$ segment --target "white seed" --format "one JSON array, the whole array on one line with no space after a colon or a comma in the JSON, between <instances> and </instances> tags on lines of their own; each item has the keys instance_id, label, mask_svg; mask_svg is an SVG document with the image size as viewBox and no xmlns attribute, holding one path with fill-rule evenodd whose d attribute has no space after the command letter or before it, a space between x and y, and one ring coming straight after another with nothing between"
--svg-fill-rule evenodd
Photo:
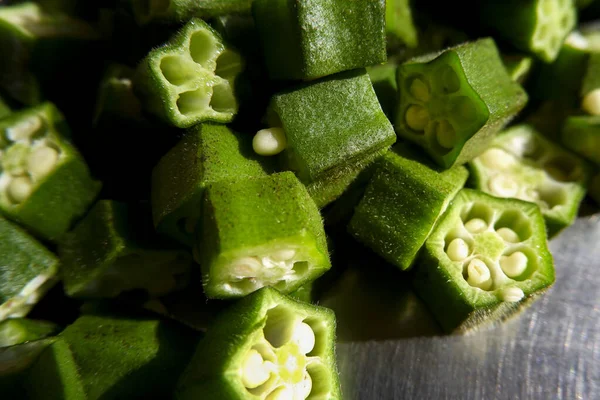
<instances>
[{"instance_id":1,"label":"white seed","mask_svg":"<svg viewBox=\"0 0 600 400\"><path fill-rule=\"evenodd\" d=\"M296 400L294 397L294 390L291 388L285 386L281 386L277 388L266 397L266 400Z\"/></svg>"},{"instance_id":2,"label":"white seed","mask_svg":"<svg viewBox=\"0 0 600 400\"><path fill-rule=\"evenodd\" d=\"M502 299L506 302L517 302L524 298L525 297L524 293L521 288L515 287L506 287L508 288L504 288L501 292Z\"/></svg>"},{"instance_id":3,"label":"white seed","mask_svg":"<svg viewBox=\"0 0 600 400\"><path fill-rule=\"evenodd\" d=\"M291 340L297 344L300 350L303 354L307 354L311 352L314 348L316 339L314 332L308 324L302 322L297 324L293 332Z\"/></svg>"},{"instance_id":4,"label":"white seed","mask_svg":"<svg viewBox=\"0 0 600 400\"><path fill-rule=\"evenodd\" d=\"M595 89L590 92L584 96L581 104L581 108L586 112L591 115L600 115L600 89Z\"/></svg>"},{"instance_id":5,"label":"white seed","mask_svg":"<svg viewBox=\"0 0 600 400\"><path fill-rule=\"evenodd\" d=\"M587 38L580 33L576 31L572 31L567 37L565 41L565 44L567 44L571 46L579 49L584 50L588 49L589 45L589 42Z\"/></svg>"},{"instance_id":6,"label":"white seed","mask_svg":"<svg viewBox=\"0 0 600 400\"><path fill-rule=\"evenodd\" d=\"M524 273L527 268L528 260L527 256L521 252L516 252L508 256L502 256L500 259L500 266L502 270L508 277L513 278L517 277Z\"/></svg>"},{"instance_id":7,"label":"white seed","mask_svg":"<svg viewBox=\"0 0 600 400\"><path fill-rule=\"evenodd\" d=\"M499 170L504 170L509 168L515 164L515 160L510 154L503 150L498 148L491 148L486 151L479 157L483 164L492 169Z\"/></svg>"},{"instance_id":8,"label":"white seed","mask_svg":"<svg viewBox=\"0 0 600 400\"><path fill-rule=\"evenodd\" d=\"M55 166L58 161L59 155L58 151L53 148L44 146L45 147L39 147L31 152L28 158L27 168L31 174L37 177L42 177L48 174L53 170Z\"/></svg>"},{"instance_id":9,"label":"white seed","mask_svg":"<svg viewBox=\"0 0 600 400\"><path fill-rule=\"evenodd\" d=\"M258 259L254 257L243 257L235 262L231 270L231 274L236 276L245 277L252 277L256 276L256 273L261 269L262 265Z\"/></svg>"},{"instance_id":10,"label":"white seed","mask_svg":"<svg viewBox=\"0 0 600 400\"><path fill-rule=\"evenodd\" d=\"M430 92L429 88L425 82L420 79L416 78L412 82L410 86L410 92L414 98L420 101L427 102L430 98Z\"/></svg>"},{"instance_id":11,"label":"white seed","mask_svg":"<svg viewBox=\"0 0 600 400\"><path fill-rule=\"evenodd\" d=\"M488 186L493 195L500 197L515 197L519 191L519 186L517 182L511 177L507 175L502 174L498 174L492 177L488 183Z\"/></svg>"},{"instance_id":12,"label":"white seed","mask_svg":"<svg viewBox=\"0 0 600 400\"><path fill-rule=\"evenodd\" d=\"M480 288L486 290L491 287L491 274L489 269L486 264L482 261L478 259L473 259L469 264L467 268L468 277L467 282L472 286Z\"/></svg>"},{"instance_id":13,"label":"white seed","mask_svg":"<svg viewBox=\"0 0 600 400\"><path fill-rule=\"evenodd\" d=\"M312 390L312 379L309 373L305 373L304 379L302 381L295 385L294 389L295 393L295 399L304 400L309 396Z\"/></svg>"},{"instance_id":14,"label":"white seed","mask_svg":"<svg viewBox=\"0 0 600 400\"><path fill-rule=\"evenodd\" d=\"M292 249L285 249L277 251L276 251L272 253L271 258L273 260L278 262L281 261L288 261L292 259L296 254L296 251Z\"/></svg>"},{"instance_id":15,"label":"white seed","mask_svg":"<svg viewBox=\"0 0 600 400\"><path fill-rule=\"evenodd\" d=\"M265 383L269 379L270 373L260 353L254 349L250 349L242 366L242 382L245 387L251 389L255 388Z\"/></svg>"},{"instance_id":16,"label":"white seed","mask_svg":"<svg viewBox=\"0 0 600 400\"><path fill-rule=\"evenodd\" d=\"M41 118L37 116L34 116L27 119L8 129L7 130L7 136L13 141L29 140L42 126L42 122Z\"/></svg>"},{"instance_id":17,"label":"white seed","mask_svg":"<svg viewBox=\"0 0 600 400\"><path fill-rule=\"evenodd\" d=\"M426 108L418 105L411 105L407 110L405 116L406 123L410 129L420 132L423 131L429 122L429 114Z\"/></svg>"},{"instance_id":18,"label":"white seed","mask_svg":"<svg viewBox=\"0 0 600 400\"><path fill-rule=\"evenodd\" d=\"M447 248L446 252L449 258L453 261L461 261L468 257L469 253L469 246L463 239L457 238L452 240Z\"/></svg>"},{"instance_id":19,"label":"white seed","mask_svg":"<svg viewBox=\"0 0 600 400\"><path fill-rule=\"evenodd\" d=\"M486 230L488 226L486 222L482 219L478 218L474 218L465 223L465 228L471 233L480 233Z\"/></svg>"},{"instance_id":20,"label":"white seed","mask_svg":"<svg viewBox=\"0 0 600 400\"><path fill-rule=\"evenodd\" d=\"M268 129L264 129L257 132L253 139L253 148L256 153L263 156L272 156L280 153L286 148L287 142L284 130L281 128L270 128Z\"/></svg>"},{"instance_id":21,"label":"white seed","mask_svg":"<svg viewBox=\"0 0 600 400\"><path fill-rule=\"evenodd\" d=\"M520 239L517 233L511 229L506 227L504 227L499 229L495 232L505 241L511 243L516 243L520 242Z\"/></svg>"},{"instance_id":22,"label":"white seed","mask_svg":"<svg viewBox=\"0 0 600 400\"><path fill-rule=\"evenodd\" d=\"M436 129L436 137L438 142L440 146L446 149L452 149L456 144L458 139L455 130L447 120L441 120L438 125Z\"/></svg>"},{"instance_id":23,"label":"white seed","mask_svg":"<svg viewBox=\"0 0 600 400\"><path fill-rule=\"evenodd\" d=\"M10 199L14 203L21 203L27 199L30 195L33 189L31 181L27 176L21 176L13 179L8 186L7 193Z\"/></svg>"}]
</instances>

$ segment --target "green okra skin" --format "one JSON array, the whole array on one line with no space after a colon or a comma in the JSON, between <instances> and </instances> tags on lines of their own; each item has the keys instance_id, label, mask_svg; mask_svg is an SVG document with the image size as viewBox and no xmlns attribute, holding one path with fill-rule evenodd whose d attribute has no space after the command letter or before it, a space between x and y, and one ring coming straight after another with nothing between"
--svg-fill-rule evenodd
<instances>
[{"instance_id":1,"label":"green okra skin","mask_svg":"<svg viewBox=\"0 0 600 400\"><path fill-rule=\"evenodd\" d=\"M238 110L238 104L235 93L235 80L244 68L244 61L238 53L224 44L219 34L201 19L193 18L164 45L153 50L138 65L134 79L134 90L146 110L172 125L181 128L188 128L201 122L210 121L225 123L231 122Z\"/></svg>"},{"instance_id":2,"label":"green okra skin","mask_svg":"<svg viewBox=\"0 0 600 400\"><path fill-rule=\"evenodd\" d=\"M382 63L386 61L386 26L385 22L386 4L385 0L358 0L349 2L344 0L327 1L319 0L255 0L252 5L252 12L260 35L270 78L276 80L311 80L340 72Z\"/></svg>"},{"instance_id":3,"label":"green okra skin","mask_svg":"<svg viewBox=\"0 0 600 400\"><path fill-rule=\"evenodd\" d=\"M87 209L94 200L101 187L101 183L92 179L88 167L82 157L68 139L70 133L61 112L52 103L44 103L38 106L14 113L0 121L0 213L22 225L39 237L52 241L58 240Z\"/></svg>"},{"instance_id":4,"label":"green okra skin","mask_svg":"<svg viewBox=\"0 0 600 400\"><path fill-rule=\"evenodd\" d=\"M517 82L522 85L527 79L531 73L533 65L534 65L533 60L530 56L519 54L507 54L502 56L502 60L505 67L509 75L513 81Z\"/></svg>"},{"instance_id":5,"label":"green okra skin","mask_svg":"<svg viewBox=\"0 0 600 400\"><path fill-rule=\"evenodd\" d=\"M561 141L564 146L599 166L600 166L600 116L571 116L566 119L562 132Z\"/></svg>"},{"instance_id":6,"label":"green okra skin","mask_svg":"<svg viewBox=\"0 0 600 400\"><path fill-rule=\"evenodd\" d=\"M263 288L236 303L220 315L218 319L200 343L190 363L179 382L174 397L179 400L206 398L229 400L245 398L262 399L279 398L308 399L312 398L341 399L341 393L335 358L335 315L331 310L292 299L271 288Z\"/></svg>"},{"instance_id":7,"label":"green okra skin","mask_svg":"<svg viewBox=\"0 0 600 400\"><path fill-rule=\"evenodd\" d=\"M402 270L406 270L411 267L419 252L436 223L458 191L463 188L469 174L465 167L458 166L448 170L444 170L422 163L423 159L412 155L416 153L409 146L397 145L377 162L378 167L368 185L364 195L357 207L348 225L348 231L357 239L389 262Z\"/></svg>"},{"instance_id":8,"label":"green okra skin","mask_svg":"<svg viewBox=\"0 0 600 400\"><path fill-rule=\"evenodd\" d=\"M40 83L51 80L54 74L61 69L66 61L73 59L69 54L82 45L98 39L98 35L90 25L59 11L45 9L40 5L33 2L25 2L0 8L0 54L4 54L0 62L0 87L16 100L27 105L38 104L41 100Z\"/></svg>"},{"instance_id":9,"label":"green okra skin","mask_svg":"<svg viewBox=\"0 0 600 400\"><path fill-rule=\"evenodd\" d=\"M237 181L225 181L214 183L207 188L204 196L202 224L198 231L200 262L203 275L204 292L208 298L232 298L241 297L257 290L264 286L271 286L286 294L319 277L331 267L323 225L319 211L306 189L290 171L268 176Z\"/></svg>"},{"instance_id":10,"label":"green okra skin","mask_svg":"<svg viewBox=\"0 0 600 400\"><path fill-rule=\"evenodd\" d=\"M375 66L366 68L379 102L383 111L390 121L395 120L395 114L396 102L398 94L398 90L396 78L396 72L399 65L390 62L390 63Z\"/></svg>"},{"instance_id":11,"label":"green okra skin","mask_svg":"<svg viewBox=\"0 0 600 400\"><path fill-rule=\"evenodd\" d=\"M473 187L497 197L509 197L537 203L544 217L549 237L553 237L563 229L572 224L577 216L579 206L584 197L591 175L590 167L583 159L548 140L530 125L517 125L500 134L486 151L469 163L472 173L472 181Z\"/></svg>"},{"instance_id":12,"label":"green okra skin","mask_svg":"<svg viewBox=\"0 0 600 400\"><path fill-rule=\"evenodd\" d=\"M548 248L543 216L536 204L515 199L497 198L475 190L463 189L456 197L427 241L413 280L413 287L446 332L464 332L499 322L514 315L528 305L554 283L555 275L552 256Z\"/></svg>"},{"instance_id":13,"label":"green okra skin","mask_svg":"<svg viewBox=\"0 0 600 400\"><path fill-rule=\"evenodd\" d=\"M10 346L17 345L23 343L42 339L48 336L55 334L59 331L59 327L55 324L51 322L26 319L22 318L11 318L0 322L0 348Z\"/></svg>"},{"instance_id":14,"label":"green okra skin","mask_svg":"<svg viewBox=\"0 0 600 400\"><path fill-rule=\"evenodd\" d=\"M113 398L168 398L199 340L199 334L179 325L160 320L90 315L83 315L59 335L57 341L46 349L30 369L25 377L29 398L34 399L88 399Z\"/></svg>"},{"instance_id":15,"label":"green okra skin","mask_svg":"<svg viewBox=\"0 0 600 400\"><path fill-rule=\"evenodd\" d=\"M206 18L235 13L250 13L252 0L205 0L201 1L191 0L129 0L135 18L138 24L143 25L156 22L163 23L184 22L194 17Z\"/></svg>"},{"instance_id":16,"label":"green okra skin","mask_svg":"<svg viewBox=\"0 0 600 400\"><path fill-rule=\"evenodd\" d=\"M115 297L124 292L136 289L143 289L152 297L160 296L184 287L187 281L192 259L189 253L181 250L165 248L157 244L157 240L150 237L144 237L143 227L137 223L135 210L125 204L107 200L100 200L74 229L66 235L59 245L59 254L62 262L61 269L65 292L68 296L89 298L106 297Z\"/></svg>"},{"instance_id":17,"label":"green okra skin","mask_svg":"<svg viewBox=\"0 0 600 400\"><path fill-rule=\"evenodd\" d=\"M152 177L152 208L154 224L158 231L190 247L194 244L194 234L201 211L202 196L206 187L210 184L221 181L245 179L249 177L266 175L274 170L269 160L261 160L252 150L252 136L232 131L224 125L208 124L201 124L189 130L180 142L163 157L153 170Z\"/></svg>"},{"instance_id":18,"label":"green okra skin","mask_svg":"<svg viewBox=\"0 0 600 400\"><path fill-rule=\"evenodd\" d=\"M395 142L396 138L392 126L382 110L368 75L364 68L342 73L275 95L271 103L271 109L277 116L285 133L287 146L278 158L283 169L294 171L298 177L309 189L318 206L322 207L339 197L344 191L369 164Z\"/></svg>"},{"instance_id":19,"label":"green okra skin","mask_svg":"<svg viewBox=\"0 0 600 400\"><path fill-rule=\"evenodd\" d=\"M26 376L28 368L32 366L43 351L50 345L56 341L54 337L45 339L37 340L5 347L0 347L0 364L3 368L0 368L0 390L2 390L3 396L8 396L8 398L27 398L26 386Z\"/></svg>"},{"instance_id":20,"label":"green okra skin","mask_svg":"<svg viewBox=\"0 0 600 400\"><path fill-rule=\"evenodd\" d=\"M397 77L399 92L395 124L395 129L399 136L417 144L425 150L437 164L445 168L463 164L480 154L489 144L497 132L520 112L526 104L528 97L522 87L511 79L502 63L493 39L485 38L445 50L439 55L428 55L400 65Z\"/></svg>"},{"instance_id":21,"label":"green okra skin","mask_svg":"<svg viewBox=\"0 0 600 400\"><path fill-rule=\"evenodd\" d=\"M10 318L17 318L24 317L39 300L58 280L58 269L59 261L55 255L48 250L18 226L0 216L0 321Z\"/></svg>"},{"instance_id":22,"label":"green okra skin","mask_svg":"<svg viewBox=\"0 0 600 400\"><path fill-rule=\"evenodd\" d=\"M418 41L418 32L412 17L413 12L411 7L410 0L386 0L386 11L385 15L386 29L388 47L395 48L402 45L412 48L417 47Z\"/></svg>"}]
</instances>

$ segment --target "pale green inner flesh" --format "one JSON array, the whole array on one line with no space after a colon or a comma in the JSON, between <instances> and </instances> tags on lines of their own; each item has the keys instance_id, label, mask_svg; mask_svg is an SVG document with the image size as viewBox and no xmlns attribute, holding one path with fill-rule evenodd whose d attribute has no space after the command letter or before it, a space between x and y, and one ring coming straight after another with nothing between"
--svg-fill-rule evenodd
<instances>
[{"instance_id":1,"label":"pale green inner flesh","mask_svg":"<svg viewBox=\"0 0 600 400\"><path fill-rule=\"evenodd\" d=\"M299 400L325 398L332 392L331 375L321 356L327 352L326 326L321 321L298 313L284 305L280 305L268 310L264 328L253 339L251 347L242 357L237 373L241 383L251 395L267 400Z\"/></svg>"},{"instance_id":2,"label":"pale green inner flesh","mask_svg":"<svg viewBox=\"0 0 600 400\"><path fill-rule=\"evenodd\" d=\"M532 228L530 219L519 210L498 210L480 202L472 202L464 206L460 213L460 217L452 230L446 234L443 244L445 254L453 267L458 269L467 283L477 290L490 291L498 290L502 298L506 301L519 301L524 295L523 291L514 284L529 279L540 267L537 255L531 248L528 241L532 236Z\"/></svg>"},{"instance_id":3,"label":"pale green inner flesh","mask_svg":"<svg viewBox=\"0 0 600 400\"><path fill-rule=\"evenodd\" d=\"M37 188L57 167L63 156L61 149L52 139L46 122L40 115L35 115L22 119L13 125L0 129L0 204L6 207L18 205L26 201Z\"/></svg>"},{"instance_id":4,"label":"pale green inner flesh","mask_svg":"<svg viewBox=\"0 0 600 400\"><path fill-rule=\"evenodd\" d=\"M51 268L46 272L37 276L28 282L17 295L7 300L2 304L0 304L0 321L10 318L21 318L26 316L27 314L39 300L45 295L47 291L55 285L58 281L56 268Z\"/></svg>"},{"instance_id":5,"label":"pale green inner flesh","mask_svg":"<svg viewBox=\"0 0 600 400\"><path fill-rule=\"evenodd\" d=\"M537 22L535 31L532 38L532 48L545 59L549 60L553 60L558 53L566 36L573 28L576 22L576 16L573 10L572 0L537 0Z\"/></svg>"},{"instance_id":6,"label":"pale green inner flesh","mask_svg":"<svg viewBox=\"0 0 600 400\"><path fill-rule=\"evenodd\" d=\"M224 47L210 31L201 29L190 35L188 48L186 52L166 55L160 60L159 68L164 81L173 93L173 107L183 119L194 119L202 117L231 116L237 112L237 103L234 90L234 81L243 68L242 59L237 53Z\"/></svg>"}]
</instances>

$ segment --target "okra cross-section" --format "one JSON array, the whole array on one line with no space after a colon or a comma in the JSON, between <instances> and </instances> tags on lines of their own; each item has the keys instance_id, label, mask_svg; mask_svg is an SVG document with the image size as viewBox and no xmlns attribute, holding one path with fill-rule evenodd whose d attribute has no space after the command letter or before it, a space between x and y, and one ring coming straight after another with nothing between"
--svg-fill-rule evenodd
<instances>
[{"instance_id":1,"label":"okra cross-section","mask_svg":"<svg viewBox=\"0 0 600 400\"><path fill-rule=\"evenodd\" d=\"M235 93L235 80L243 69L243 60L239 54L225 45L219 34L201 19L193 18L164 45L151 51L138 66L134 80L134 89L147 110L170 124L180 128L186 128L205 121L213 121L221 123L227 123L232 121L238 109Z\"/></svg>"},{"instance_id":2,"label":"okra cross-section","mask_svg":"<svg viewBox=\"0 0 600 400\"><path fill-rule=\"evenodd\" d=\"M590 168L584 160L547 140L532 127L528 125L519 125L509 129L498 136L486 151L470 163L474 187L497 197L517 198L538 204L546 221L549 237L556 235L559 231L568 226L575 220L581 200L583 200L590 176Z\"/></svg>"},{"instance_id":3,"label":"okra cross-section","mask_svg":"<svg viewBox=\"0 0 600 400\"><path fill-rule=\"evenodd\" d=\"M307 187L318 206L322 207L339 197L365 167L389 148L397 140L393 128L381 108L365 68L338 74L292 90L274 95L271 104L271 109L276 118L271 122L276 129L281 129L286 141L285 149L280 156L281 167L295 172L298 177Z\"/></svg>"},{"instance_id":4,"label":"okra cross-section","mask_svg":"<svg viewBox=\"0 0 600 400\"><path fill-rule=\"evenodd\" d=\"M438 219L454 196L465 184L468 174L467 169L462 165L441 172L423 163L415 154L410 147L397 145L376 163L377 169L369 183L362 199L356 208L348 227L349 232L356 238L392 264L403 270L410 268L418 253Z\"/></svg>"},{"instance_id":5,"label":"okra cross-section","mask_svg":"<svg viewBox=\"0 0 600 400\"><path fill-rule=\"evenodd\" d=\"M252 11L261 40L267 68L272 79L290 80L295 79L311 80L340 72L382 63L386 61L386 25L385 21L386 5L385 0L255 0L252 5Z\"/></svg>"},{"instance_id":6,"label":"okra cross-section","mask_svg":"<svg viewBox=\"0 0 600 400\"><path fill-rule=\"evenodd\" d=\"M0 321L9 318L15 318L24 317L31 309L58 280L58 269L59 261L56 256L18 226L0 216Z\"/></svg>"},{"instance_id":7,"label":"okra cross-section","mask_svg":"<svg viewBox=\"0 0 600 400\"><path fill-rule=\"evenodd\" d=\"M527 94L518 83L512 81L501 61L494 41L488 37L446 50L436 57L432 55L426 57L432 61L425 62L415 59L399 66L397 76L399 95L395 127L398 135L421 146L442 167L449 168L454 165L463 164L481 153L500 129L520 112L527 101Z\"/></svg>"},{"instance_id":8,"label":"okra cross-section","mask_svg":"<svg viewBox=\"0 0 600 400\"><path fill-rule=\"evenodd\" d=\"M179 143L164 156L153 170L152 179L152 207L154 224L158 231L192 248L197 223L200 216L201 201L204 190L209 184L221 181L245 179L249 177L265 175L273 170L269 159L261 158L252 151L252 137L233 131L223 125L205 123L190 129Z\"/></svg>"},{"instance_id":9,"label":"okra cross-section","mask_svg":"<svg viewBox=\"0 0 600 400\"><path fill-rule=\"evenodd\" d=\"M136 20L138 24L143 25L154 22L175 22L186 21L193 17L199 17L203 18L234 13L244 13L250 11L251 4L251 0L204 0L200 1L196 0L129 0Z\"/></svg>"},{"instance_id":10,"label":"okra cross-section","mask_svg":"<svg viewBox=\"0 0 600 400\"><path fill-rule=\"evenodd\" d=\"M35 107L14 113L0 121L0 213L17 222L44 239L57 240L68 230L76 219L83 215L100 190L101 184L91 178L87 165L81 156L67 139L68 134L63 116L51 103L45 103Z\"/></svg>"},{"instance_id":11,"label":"okra cross-section","mask_svg":"<svg viewBox=\"0 0 600 400\"><path fill-rule=\"evenodd\" d=\"M202 268L204 291L208 298L232 298L244 296L265 286L272 286L286 294L294 291L304 284L315 279L331 267L323 225L318 209L304 187L290 171L259 178L251 178L241 181L214 183L206 189L204 198L202 224L198 232L200 263Z\"/></svg>"},{"instance_id":12,"label":"okra cross-section","mask_svg":"<svg viewBox=\"0 0 600 400\"><path fill-rule=\"evenodd\" d=\"M243 299L221 314L200 343L192 360L179 382L176 394L178 400L209 398L228 400L240 399L283 400L341 399L341 395L335 362L335 316L331 310L294 300L271 288L264 288Z\"/></svg>"},{"instance_id":13,"label":"okra cross-section","mask_svg":"<svg viewBox=\"0 0 600 400\"><path fill-rule=\"evenodd\" d=\"M190 254L182 250L157 247L157 240L145 232L134 209L125 204L101 199L86 216L60 243L59 248L62 263L61 268L65 292L71 297L114 297L123 292L136 289L143 289L151 296L159 296L184 287L187 282L190 266L192 262Z\"/></svg>"},{"instance_id":14,"label":"okra cross-section","mask_svg":"<svg viewBox=\"0 0 600 400\"><path fill-rule=\"evenodd\" d=\"M576 116L568 117L565 122L563 127L561 141L566 147L596 164L600 167L600 116Z\"/></svg>"},{"instance_id":15,"label":"okra cross-section","mask_svg":"<svg viewBox=\"0 0 600 400\"><path fill-rule=\"evenodd\" d=\"M476 190L462 189L428 239L413 281L413 285L418 294L425 302L445 331L465 331L502 320L514 314L553 284L555 278L553 260L548 248L543 217L537 205L522 200L497 198Z\"/></svg>"}]
</instances>

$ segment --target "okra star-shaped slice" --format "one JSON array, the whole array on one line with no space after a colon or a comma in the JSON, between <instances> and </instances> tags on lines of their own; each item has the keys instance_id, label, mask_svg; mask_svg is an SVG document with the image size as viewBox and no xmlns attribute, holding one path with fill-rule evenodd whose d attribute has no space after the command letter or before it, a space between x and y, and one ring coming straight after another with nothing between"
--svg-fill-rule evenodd
<instances>
[{"instance_id":1,"label":"okra star-shaped slice","mask_svg":"<svg viewBox=\"0 0 600 400\"><path fill-rule=\"evenodd\" d=\"M199 345L176 390L176 399L181 400L211 398L223 400L248 399L272 400L341 399L341 394L335 361L335 315L331 310L294 300L271 288L264 288L239 301L219 316Z\"/></svg>"},{"instance_id":2,"label":"okra star-shaped slice","mask_svg":"<svg viewBox=\"0 0 600 400\"><path fill-rule=\"evenodd\" d=\"M494 196L517 198L538 204L545 219L549 237L552 237L575 220L579 206L584 197L591 173L589 165L579 157L546 139L529 125L519 125L509 129L496 137L491 147L470 163L474 187Z\"/></svg>"},{"instance_id":3,"label":"okra star-shaped slice","mask_svg":"<svg viewBox=\"0 0 600 400\"><path fill-rule=\"evenodd\" d=\"M202 225L198 231L200 263L202 268L204 291L208 298L232 298L244 296L265 286L272 286L285 294L293 292L306 283L319 277L331 267L323 225L318 209L304 187L290 171L259 178L251 178L240 181L225 181L212 184L206 190L204 198Z\"/></svg>"},{"instance_id":4,"label":"okra star-shaped slice","mask_svg":"<svg viewBox=\"0 0 600 400\"><path fill-rule=\"evenodd\" d=\"M516 313L555 282L553 259L548 249L543 217L537 205L523 200L497 198L476 190L462 189L428 239L413 281L413 285L418 294L425 302L445 331L465 331L500 321Z\"/></svg>"},{"instance_id":5,"label":"okra star-shaped slice","mask_svg":"<svg viewBox=\"0 0 600 400\"><path fill-rule=\"evenodd\" d=\"M414 149L407 146L396 145L394 149L385 154L376 164L377 168L348 226L348 230L353 236L392 264L403 270L409 269L438 219L456 194L464 185L469 174L465 167L459 166L441 172L437 167L424 164L422 159L414 156Z\"/></svg>"},{"instance_id":6,"label":"okra star-shaped slice","mask_svg":"<svg viewBox=\"0 0 600 400\"><path fill-rule=\"evenodd\" d=\"M107 200L100 200L74 229L68 233L59 245L59 253L62 261L61 270L66 294L73 297L114 297L125 291L143 288L150 296L164 295L187 284L187 277L192 260L190 254L182 250L161 248L157 244L157 240L143 231L152 231L151 226L145 228L132 206Z\"/></svg>"},{"instance_id":7,"label":"okra star-shaped slice","mask_svg":"<svg viewBox=\"0 0 600 400\"><path fill-rule=\"evenodd\" d=\"M271 104L271 111L275 118L270 123L277 125L273 131L278 132L284 138L278 151L285 149L280 156L282 167L295 172L298 177L308 188L309 192L319 207L323 207L338 198L365 168L376 158L385 152L396 140L393 128L382 110L365 68L338 74L292 90L274 95ZM264 152L265 148L255 144L254 149L260 154L270 155L274 153Z\"/></svg>"},{"instance_id":8,"label":"okra star-shaped slice","mask_svg":"<svg viewBox=\"0 0 600 400\"><path fill-rule=\"evenodd\" d=\"M59 262L58 258L18 226L0 216L0 321L9 318L15 318L24 317L44 294L58 281L58 268Z\"/></svg>"},{"instance_id":9,"label":"okra star-shaped slice","mask_svg":"<svg viewBox=\"0 0 600 400\"><path fill-rule=\"evenodd\" d=\"M221 123L231 122L238 109L234 88L235 79L243 69L243 60L239 54L225 45L217 32L201 19L193 18L164 45L151 51L138 66L134 80L134 89L146 109L168 123L180 128L187 128L205 121L213 121Z\"/></svg>"},{"instance_id":10,"label":"okra star-shaped slice","mask_svg":"<svg viewBox=\"0 0 600 400\"><path fill-rule=\"evenodd\" d=\"M430 55L423 59L414 59L399 66L397 78L399 91L395 128L399 136L420 145L441 166L447 168L465 163L480 154L487 146L499 130L520 112L527 102L527 94L519 84L512 81L501 60L494 41L488 37L443 51L440 55Z\"/></svg>"},{"instance_id":11,"label":"okra star-shaped slice","mask_svg":"<svg viewBox=\"0 0 600 400\"><path fill-rule=\"evenodd\" d=\"M0 121L0 213L24 226L33 233L45 239L53 241L59 239L71 226L76 219L83 215L100 190L101 184L91 178L88 168L82 157L67 139L69 134L63 117L52 103L45 103L35 107L14 113Z\"/></svg>"}]
</instances>

